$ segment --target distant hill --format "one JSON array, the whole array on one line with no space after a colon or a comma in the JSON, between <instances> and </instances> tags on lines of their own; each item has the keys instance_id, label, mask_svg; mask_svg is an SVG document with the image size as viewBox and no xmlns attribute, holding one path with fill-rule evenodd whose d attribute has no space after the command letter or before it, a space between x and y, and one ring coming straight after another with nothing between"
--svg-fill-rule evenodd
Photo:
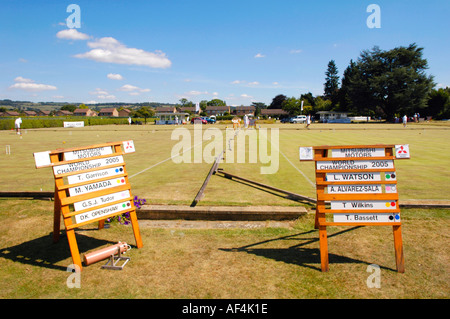
<instances>
[{"instance_id":1,"label":"distant hill","mask_svg":"<svg viewBox=\"0 0 450 319\"><path fill-rule=\"evenodd\" d=\"M18 101L14 101L7 99L3 99L5 100L0 100L0 108L4 108L8 110L15 110L22 111L33 110L35 111L40 110L47 111L58 110L62 107L66 105L75 105L77 106L83 103L59 102L42 102ZM89 108L97 111L103 108L113 107L118 108L122 107L132 109L138 109L143 106L152 107L152 108L168 106L170 107L177 106L177 104L154 102L131 103L119 102L114 103L105 103L89 104L87 105Z\"/></svg>"}]
</instances>

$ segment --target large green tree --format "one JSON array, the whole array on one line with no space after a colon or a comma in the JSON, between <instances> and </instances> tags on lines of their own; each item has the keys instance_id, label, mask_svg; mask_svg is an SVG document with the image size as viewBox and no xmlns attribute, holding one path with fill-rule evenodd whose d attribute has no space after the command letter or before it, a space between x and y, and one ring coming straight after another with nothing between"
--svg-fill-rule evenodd
<instances>
[{"instance_id":1,"label":"large green tree","mask_svg":"<svg viewBox=\"0 0 450 319\"><path fill-rule=\"evenodd\" d=\"M428 107L425 111L425 114L421 114L421 117L425 116L425 115L440 119L446 118L446 119L450 118L450 88L440 88L436 90L434 89L429 93Z\"/></svg>"},{"instance_id":2,"label":"large green tree","mask_svg":"<svg viewBox=\"0 0 450 319\"><path fill-rule=\"evenodd\" d=\"M294 116L300 114L301 112L301 100L294 97L290 97L292 98L287 98L283 101L282 108L284 111L288 112L290 116Z\"/></svg>"},{"instance_id":3,"label":"large green tree","mask_svg":"<svg viewBox=\"0 0 450 319\"><path fill-rule=\"evenodd\" d=\"M268 109L281 109L284 102L287 98L285 95L279 94L273 98L271 103L268 107Z\"/></svg>"},{"instance_id":4,"label":"large green tree","mask_svg":"<svg viewBox=\"0 0 450 319\"><path fill-rule=\"evenodd\" d=\"M251 106L254 106L255 108L254 116L256 117L260 115L261 113L261 109L266 109L267 107L267 105L265 103L261 102L252 102Z\"/></svg>"},{"instance_id":5,"label":"large green tree","mask_svg":"<svg viewBox=\"0 0 450 319\"><path fill-rule=\"evenodd\" d=\"M428 67L427 60L423 58L423 48L419 48L415 43L405 47L398 47L388 51L383 51L376 47L371 50L363 51L357 61L346 70L341 88L345 93L345 99L348 99L353 110L360 113L368 111L375 115L383 116L388 119L392 119L397 114L411 114L422 111L427 105L428 95L434 85L432 76L426 75L425 71Z\"/></svg>"},{"instance_id":6,"label":"large green tree","mask_svg":"<svg viewBox=\"0 0 450 319\"><path fill-rule=\"evenodd\" d=\"M60 108L61 110L65 110L68 111L73 112L77 109L76 105L71 104L67 104L65 105Z\"/></svg>"},{"instance_id":7,"label":"large green tree","mask_svg":"<svg viewBox=\"0 0 450 319\"><path fill-rule=\"evenodd\" d=\"M226 106L226 102L222 100L218 99L215 99L211 100L207 102L207 106Z\"/></svg>"},{"instance_id":8,"label":"large green tree","mask_svg":"<svg viewBox=\"0 0 450 319\"><path fill-rule=\"evenodd\" d=\"M147 118L154 116L154 110L146 106L142 106L142 107L135 111L134 116L135 117L144 117L145 123L146 123Z\"/></svg>"},{"instance_id":9,"label":"large green tree","mask_svg":"<svg viewBox=\"0 0 450 319\"><path fill-rule=\"evenodd\" d=\"M332 104L332 106L336 105L338 101L339 81L338 70L334 60L331 60L328 64L327 71L325 72L326 78L325 77L324 92L324 96L325 98L330 100Z\"/></svg>"}]
</instances>

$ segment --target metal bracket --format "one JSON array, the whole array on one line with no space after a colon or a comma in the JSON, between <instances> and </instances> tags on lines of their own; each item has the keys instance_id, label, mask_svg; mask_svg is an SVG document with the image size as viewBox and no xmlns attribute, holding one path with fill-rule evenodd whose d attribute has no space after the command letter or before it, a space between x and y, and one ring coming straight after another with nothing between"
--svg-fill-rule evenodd
<instances>
[{"instance_id":1,"label":"metal bracket","mask_svg":"<svg viewBox=\"0 0 450 319\"><path fill-rule=\"evenodd\" d=\"M118 256L115 256L113 253L110 257L107 263L101 267L103 269L120 270L124 269L122 268L132 259L129 257L124 257L121 255L120 248L118 248ZM118 265L120 261L125 261L120 265Z\"/></svg>"}]
</instances>

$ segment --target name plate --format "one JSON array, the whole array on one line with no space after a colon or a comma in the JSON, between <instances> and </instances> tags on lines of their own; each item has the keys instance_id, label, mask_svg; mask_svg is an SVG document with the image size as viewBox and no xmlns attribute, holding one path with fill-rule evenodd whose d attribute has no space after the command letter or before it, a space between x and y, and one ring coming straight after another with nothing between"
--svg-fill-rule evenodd
<instances>
[{"instance_id":1,"label":"name plate","mask_svg":"<svg viewBox=\"0 0 450 319\"><path fill-rule=\"evenodd\" d=\"M80 171L90 169L98 169L110 165L124 163L123 156L119 155L105 158L90 160L55 166L54 165L53 169L55 176L58 175Z\"/></svg>"},{"instance_id":2,"label":"name plate","mask_svg":"<svg viewBox=\"0 0 450 319\"><path fill-rule=\"evenodd\" d=\"M372 193L382 193L382 186L380 185L376 185L368 184L366 185L329 185L327 186L327 190L329 194L351 194Z\"/></svg>"},{"instance_id":3,"label":"name plate","mask_svg":"<svg viewBox=\"0 0 450 319\"><path fill-rule=\"evenodd\" d=\"M90 172L74 175L68 176L68 184L73 184L82 182L92 180L108 177L112 177L116 175L122 174L124 172L124 168L125 167L121 166L120 167L116 167Z\"/></svg>"},{"instance_id":4,"label":"name plate","mask_svg":"<svg viewBox=\"0 0 450 319\"><path fill-rule=\"evenodd\" d=\"M394 164L393 160L337 160L333 161L317 161L317 170L356 170L377 169L394 169Z\"/></svg>"},{"instance_id":5,"label":"name plate","mask_svg":"<svg viewBox=\"0 0 450 319\"><path fill-rule=\"evenodd\" d=\"M359 213L355 214L354 212L349 214L333 214L333 222L354 223L384 223L401 222L399 213L395 214L369 214Z\"/></svg>"},{"instance_id":6,"label":"name plate","mask_svg":"<svg viewBox=\"0 0 450 319\"><path fill-rule=\"evenodd\" d=\"M64 153L64 157L66 161L70 160L81 159L104 155L109 155L113 153L111 145L106 147L102 147L86 149L67 152Z\"/></svg>"},{"instance_id":7,"label":"name plate","mask_svg":"<svg viewBox=\"0 0 450 319\"><path fill-rule=\"evenodd\" d=\"M125 190L125 191L118 192L86 200L74 203L74 210L76 211L80 211L82 210L91 208L123 199L131 197L130 191L129 190Z\"/></svg>"},{"instance_id":8,"label":"name plate","mask_svg":"<svg viewBox=\"0 0 450 319\"><path fill-rule=\"evenodd\" d=\"M100 218L105 218L109 215L115 215L123 211L130 210L131 208L131 202L129 201L125 201L127 202L120 203L102 208L77 215L75 215L75 219L77 224L95 219Z\"/></svg>"},{"instance_id":9,"label":"name plate","mask_svg":"<svg viewBox=\"0 0 450 319\"><path fill-rule=\"evenodd\" d=\"M359 157L384 157L385 155L385 149L383 148L343 148L341 149L332 149L331 152L331 157L336 158L346 158Z\"/></svg>"},{"instance_id":10,"label":"name plate","mask_svg":"<svg viewBox=\"0 0 450 319\"><path fill-rule=\"evenodd\" d=\"M126 184L124 176L119 178L117 178L99 182L97 182L76 187L70 188L68 189L69 191L70 196L75 196L88 193L94 192L99 190L106 189Z\"/></svg>"},{"instance_id":11,"label":"name plate","mask_svg":"<svg viewBox=\"0 0 450 319\"><path fill-rule=\"evenodd\" d=\"M390 210L397 209L397 205L396 201L381 200L379 201L362 201L356 200L354 201L331 201L331 209L334 210Z\"/></svg>"}]
</instances>

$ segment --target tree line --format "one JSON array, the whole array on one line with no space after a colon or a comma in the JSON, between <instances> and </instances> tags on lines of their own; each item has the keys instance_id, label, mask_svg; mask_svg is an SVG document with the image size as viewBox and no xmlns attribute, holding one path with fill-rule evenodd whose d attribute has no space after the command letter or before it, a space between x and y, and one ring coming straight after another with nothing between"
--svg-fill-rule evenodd
<instances>
[{"instance_id":1,"label":"tree line","mask_svg":"<svg viewBox=\"0 0 450 319\"><path fill-rule=\"evenodd\" d=\"M376 46L372 49L363 51L356 61L351 60L348 66L343 73L342 80L338 75L338 71L334 59L329 62L325 74L324 95L314 97L311 93L302 94L299 98L286 96L281 94L273 98L272 102L267 108L277 109L281 108L291 115L304 114L313 114L319 111L334 111L347 112L354 115L380 117L389 121L404 115L411 116L417 113L422 117L429 116L436 119L450 119L450 88L437 88L432 76L425 73L428 68L428 62L423 56L423 50L414 43L406 47L399 47L385 51ZM266 107L261 103L255 103L261 108ZM303 100L303 111L300 109Z\"/></svg>"}]
</instances>

